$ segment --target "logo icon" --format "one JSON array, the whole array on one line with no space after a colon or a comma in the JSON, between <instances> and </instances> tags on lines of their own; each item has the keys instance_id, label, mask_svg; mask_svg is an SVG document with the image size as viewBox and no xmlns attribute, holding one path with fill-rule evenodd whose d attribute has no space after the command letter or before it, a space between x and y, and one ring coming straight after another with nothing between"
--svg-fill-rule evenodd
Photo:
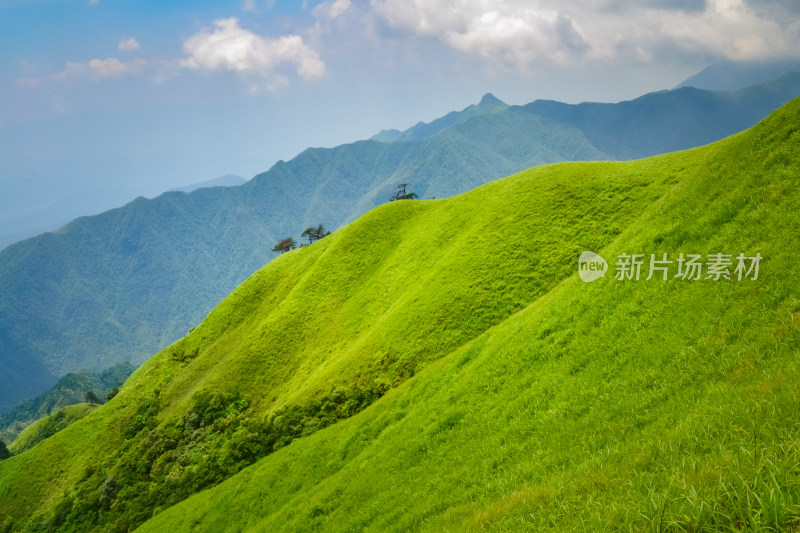
<instances>
[{"instance_id":1,"label":"logo icon","mask_svg":"<svg viewBox=\"0 0 800 533\"><path fill-rule=\"evenodd\" d=\"M605 274L608 268L608 263L602 256L590 251L583 251L579 257L579 275L581 280L588 283L605 276Z\"/></svg>"}]
</instances>

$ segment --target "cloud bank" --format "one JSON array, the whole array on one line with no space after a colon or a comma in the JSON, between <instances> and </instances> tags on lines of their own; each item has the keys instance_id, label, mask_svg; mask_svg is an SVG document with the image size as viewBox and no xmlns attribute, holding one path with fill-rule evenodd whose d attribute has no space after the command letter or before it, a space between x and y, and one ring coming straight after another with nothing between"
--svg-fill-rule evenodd
<instances>
[{"instance_id":1,"label":"cloud bank","mask_svg":"<svg viewBox=\"0 0 800 533\"><path fill-rule=\"evenodd\" d=\"M147 63L144 59L139 59L126 63L122 62L115 58L108 58L103 60L97 59L93 59L89 62L89 66L98 78L121 78L130 75L137 75L142 73Z\"/></svg>"},{"instance_id":2,"label":"cloud bank","mask_svg":"<svg viewBox=\"0 0 800 533\"><path fill-rule=\"evenodd\" d=\"M235 72L247 76L254 76L262 78L270 89L285 83L285 79L274 72L281 63L292 63L296 68L297 75L306 80L315 80L323 77L326 72L325 65L315 50L304 43L300 35L287 35L274 39L259 36L248 30L240 27L237 17L225 18L214 21L215 28L213 32L205 30L185 40L183 49L190 56L181 62L182 66L196 70Z\"/></svg>"},{"instance_id":3,"label":"cloud bank","mask_svg":"<svg viewBox=\"0 0 800 533\"><path fill-rule=\"evenodd\" d=\"M647 61L689 54L719 59L748 60L795 54L800 50L800 22L792 14L800 11L800 3L784 0L578 0L568 3L557 0L444 0L436 3L423 0L371 0L370 7L373 13L394 30L417 36L434 37L453 49L524 70L539 63L566 64L587 60Z\"/></svg>"}]
</instances>

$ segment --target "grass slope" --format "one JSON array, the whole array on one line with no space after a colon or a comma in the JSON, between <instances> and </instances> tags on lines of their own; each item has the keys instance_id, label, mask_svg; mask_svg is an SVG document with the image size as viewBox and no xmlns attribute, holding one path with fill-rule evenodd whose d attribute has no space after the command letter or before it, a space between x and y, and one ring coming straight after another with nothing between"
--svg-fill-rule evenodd
<instances>
[{"instance_id":1,"label":"grass slope","mask_svg":"<svg viewBox=\"0 0 800 533\"><path fill-rule=\"evenodd\" d=\"M303 228L321 223L333 230L388 200L398 183L407 183L421 198L445 198L531 166L565 160L599 160L648 155L721 138L750 125L800 91L800 79L790 79L782 85L753 88L747 96L684 90L652 94L633 102L603 105L601 114L571 122L558 113L548 118L517 106L509 107L488 95L479 104L427 124L421 124L396 137L409 142L364 141L329 149L310 149L239 187L202 189L189 194L171 192L152 200L139 199L124 207L97 216L78 219L61 230L18 243L0 251L0 411L11 408L18 400L39 394L66 373L82 368L101 369L127 359L138 365L156 351L181 337L247 276L273 258L272 245L289 234L298 237Z\"/></svg>"},{"instance_id":2,"label":"grass slope","mask_svg":"<svg viewBox=\"0 0 800 533\"><path fill-rule=\"evenodd\" d=\"M11 453L16 454L22 453L76 421L84 417L93 411L98 406L93 404L83 403L79 403L74 405L70 405L63 408L54 413L34 422L25 428L8 447Z\"/></svg>"},{"instance_id":3,"label":"grass slope","mask_svg":"<svg viewBox=\"0 0 800 533\"><path fill-rule=\"evenodd\" d=\"M695 531L720 529L795 530L800 524L800 386L800 289L794 271L800 246L796 242L800 140L797 126L800 104L797 100L754 130L705 149L625 165L653 179L666 169L685 168L674 188L640 212L637 220L599 252L607 258L622 253L757 251L768 258L758 282L668 281L621 282L610 278L586 286L573 274L537 301L428 368L354 418L294 443L220 485L154 517L141 531L194 529L206 531L275 530L397 530L461 531L470 529L537 530L670 529ZM581 174L608 177L608 169L596 164ZM540 179L571 166L532 171Z\"/></svg>"},{"instance_id":4,"label":"grass slope","mask_svg":"<svg viewBox=\"0 0 800 533\"><path fill-rule=\"evenodd\" d=\"M482 527L552 529L700 527L794 527L800 515L798 415L798 283L792 274L799 246L796 239L800 101L793 102L752 130L704 148L627 163L577 163L540 167L444 201L398 202L382 206L315 245L281 256L241 284L192 334L152 358L131 377L115 399L27 451L0 464L0 504L9 527L34 529L51 526L77 530L135 526L155 514L142 530L324 529L459 530ZM576 257L586 248L612 259L621 253L760 253L766 258L759 281L621 281L605 279L586 286L575 277ZM210 468L232 473L246 465L238 445L257 446L290 418L301 429L281 435L304 438L276 443L257 464L178 505L159 494L207 486L196 477ZM338 387L390 388L383 398L319 431ZM307 417L291 418L293 406L315 406ZM221 405L214 406L203 393L229 394Z\"/></svg>"},{"instance_id":5,"label":"grass slope","mask_svg":"<svg viewBox=\"0 0 800 533\"><path fill-rule=\"evenodd\" d=\"M246 417L257 421L283 407L308 405L338 386L380 387L400 384L422 368L538 299L573 271L574 256L580 252L579 236L592 229L584 244L600 249L637 218L638 212L663 194L676 179L670 170L653 177L620 163L607 163L602 174L586 173L596 166L575 164L529 174L523 179L504 180L448 201L400 202L382 205L346 228L308 247L280 257L239 286L193 333L149 361L129 378L119 395L95 413L0 466L0 500L21 519L50 508L88 476L98 476L98 482L127 473L127 459L134 460L134 452L111 458L116 448L131 450L147 441L147 432L140 427L128 432L132 422L149 414L145 405L157 399L157 424L180 423L192 408L196 392L237 390L251 398ZM164 484L175 462L174 457L156 474ZM179 463L175 476L192 474ZM587 176L579 181L569 178L577 173Z\"/></svg>"}]
</instances>

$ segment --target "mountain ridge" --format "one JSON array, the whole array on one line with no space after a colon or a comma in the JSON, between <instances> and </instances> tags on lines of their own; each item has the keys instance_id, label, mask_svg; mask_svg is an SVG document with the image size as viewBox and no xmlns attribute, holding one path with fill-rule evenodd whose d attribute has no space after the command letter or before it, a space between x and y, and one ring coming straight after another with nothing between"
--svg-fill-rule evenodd
<instances>
[{"instance_id":1,"label":"mountain ridge","mask_svg":"<svg viewBox=\"0 0 800 533\"><path fill-rule=\"evenodd\" d=\"M242 280L273 257L270 249L282 238L320 224L332 230L356 218L373 207L388 200L398 183L407 183L422 198L444 198L532 166L566 160L593 160L635 157L681 148L732 133L745 123L729 118L751 101L750 121L800 90L796 78L730 95L682 90L676 95L702 95L701 101L713 101L718 118L682 122L676 109L657 103L677 99L673 91L643 97L650 107L662 107L661 121L631 113L634 103L602 104L601 112L611 117L602 128L597 121L578 120L550 111L551 118L531 111L526 105L502 108L490 97L449 117L456 122L441 130L442 122L426 132L426 140L385 143L367 140L330 149L308 149L288 162L280 162L241 186L164 194L153 200L138 199L122 208L93 217L77 219L60 230L12 245L0 253L0 410L8 409L21 398L36 396L64 374L79 368L104 368L124 359L137 364L199 323L212 308ZM611 142L608 135L627 135L628 140ZM598 149L596 138L606 138Z\"/></svg>"},{"instance_id":2,"label":"mountain ridge","mask_svg":"<svg viewBox=\"0 0 800 533\"><path fill-rule=\"evenodd\" d=\"M423 141L432 137L448 128L458 125L475 116L497 112L510 107L490 93L486 93L477 104L473 104L459 111L453 111L428 123L420 122L405 131L393 130L383 130L369 139L381 142L414 142Z\"/></svg>"},{"instance_id":3,"label":"mountain ridge","mask_svg":"<svg viewBox=\"0 0 800 533\"><path fill-rule=\"evenodd\" d=\"M695 74L678 84L675 88L689 86L707 90L722 91L735 91L750 86L766 82L792 71L796 72L800 71L800 59L795 58L775 61L742 62L726 61L708 66L700 72Z\"/></svg>"},{"instance_id":4,"label":"mountain ridge","mask_svg":"<svg viewBox=\"0 0 800 533\"><path fill-rule=\"evenodd\" d=\"M242 185L247 181L242 176L231 174L227 174L216 178L171 189L164 192L183 192L188 193L201 188L216 187L226 187Z\"/></svg>"}]
</instances>

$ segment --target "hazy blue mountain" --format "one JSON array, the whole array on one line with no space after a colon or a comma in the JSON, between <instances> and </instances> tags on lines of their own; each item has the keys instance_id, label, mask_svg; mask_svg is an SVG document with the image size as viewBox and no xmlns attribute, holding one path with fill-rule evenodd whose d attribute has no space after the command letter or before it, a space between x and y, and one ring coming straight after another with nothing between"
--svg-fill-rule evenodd
<instances>
[{"instance_id":1,"label":"hazy blue mountain","mask_svg":"<svg viewBox=\"0 0 800 533\"><path fill-rule=\"evenodd\" d=\"M381 142L390 143L395 141L401 136L403 132L399 130L395 129L384 129L370 138L370 140Z\"/></svg>"},{"instance_id":2,"label":"hazy blue mountain","mask_svg":"<svg viewBox=\"0 0 800 533\"><path fill-rule=\"evenodd\" d=\"M523 106L529 112L580 129L597 148L618 159L629 159L645 157L661 152L670 152L706 144L751 126L779 106L795 97L800 91L800 73L789 73L777 80L731 92L714 92L688 87L648 94L633 100L616 104L588 103L572 105L551 101L539 100Z\"/></svg>"},{"instance_id":3,"label":"hazy blue mountain","mask_svg":"<svg viewBox=\"0 0 800 533\"><path fill-rule=\"evenodd\" d=\"M680 83L675 88L692 87L709 90L732 91L776 79L789 72L800 72L800 58L773 61L743 62L725 61L710 66Z\"/></svg>"},{"instance_id":4,"label":"hazy blue mountain","mask_svg":"<svg viewBox=\"0 0 800 533\"><path fill-rule=\"evenodd\" d=\"M36 225L20 228L15 225L9 225L0 230L0 250L8 245L49 231L53 231L61 227L69 221L63 220L59 222L45 223L42 225Z\"/></svg>"},{"instance_id":5,"label":"hazy blue mountain","mask_svg":"<svg viewBox=\"0 0 800 533\"><path fill-rule=\"evenodd\" d=\"M444 130L462 123L476 116L500 112L510 107L490 93L486 93L478 104L469 106L461 111L454 111L429 123L419 122L414 126L403 132L396 130L383 130L370 139L382 142L422 141L430 138Z\"/></svg>"},{"instance_id":6,"label":"hazy blue mountain","mask_svg":"<svg viewBox=\"0 0 800 533\"><path fill-rule=\"evenodd\" d=\"M19 191L7 191L8 198L0 198L0 249L13 243L50 231L57 230L78 216L99 214L111 208L120 206L136 196L136 194L125 195L125 191L95 191L91 194L80 194L74 193L58 197L54 191L38 191L42 198L32 198L29 193L22 202L14 202L13 198ZM240 185L247 180L239 176L230 174L218 178L177 188L171 191L190 192L199 188L207 187ZM37 204L32 209L28 204Z\"/></svg>"},{"instance_id":7,"label":"hazy blue mountain","mask_svg":"<svg viewBox=\"0 0 800 533\"><path fill-rule=\"evenodd\" d=\"M251 273L274 257L272 247L283 237L292 236L298 241L303 228L321 223L331 231L389 199L398 183L405 183L422 198L447 197L535 165L566 160L628 159L705 143L745 129L800 92L797 76L730 94L684 89L649 94L628 103L571 105L540 101L524 106L508 106L488 95L478 104L400 134L413 140L388 142L369 140L327 149L309 148L290 161L279 163L241 186L202 188L189 193L169 192L149 201L143 198L97 216L79 218L57 231L10 245L0 252L0 412L22 399L37 396L61 376L82 368L97 370L125 360L138 364L200 322L213 307Z\"/></svg>"},{"instance_id":8,"label":"hazy blue mountain","mask_svg":"<svg viewBox=\"0 0 800 533\"><path fill-rule=\"evenodd\" d=\"M228 187L241 185L247 181L244 178L240 176L232 174L227 174L217 178L172 189L166 192L182 192L189 193L201 188L218 187Z\"/></svg>"}]
</instances>

